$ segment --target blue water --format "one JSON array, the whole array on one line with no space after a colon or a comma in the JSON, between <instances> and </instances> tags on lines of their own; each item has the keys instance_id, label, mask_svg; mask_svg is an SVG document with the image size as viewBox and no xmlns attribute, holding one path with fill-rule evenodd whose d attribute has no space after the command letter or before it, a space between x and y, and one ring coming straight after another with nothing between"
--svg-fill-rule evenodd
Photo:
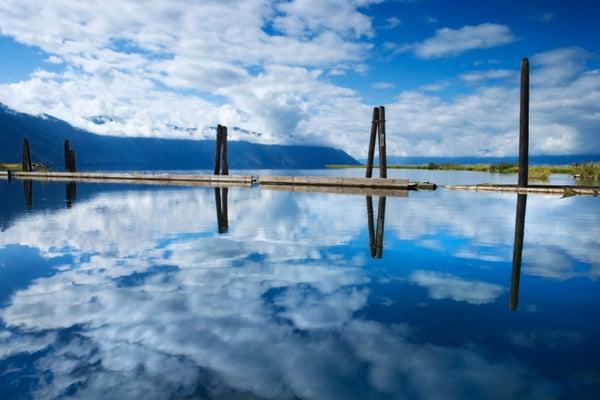
<instances>
[{"instance_id":1,"label":"blue water","mask_svg":"<svg viewBox=\"0 0 600 400\"><path fill-rule=\"evenodd\" d=\"M440 190L409 193L408 197L371 198L373 222L369 230L368 198L364 196L277 191L261 189L145 186L80 183L69 190L64 183L33 183L30 192L21 181L0 181L0 398L163 399L167 398L304 399L552 399L599 398L600 378L600 199L591 197L527 196L521 265L513 264L517 195ZM464 177L459 173L448 177L454 184ZM491 181L495 175L487 174L481 181Z\"/></svg>"}]
</instances>

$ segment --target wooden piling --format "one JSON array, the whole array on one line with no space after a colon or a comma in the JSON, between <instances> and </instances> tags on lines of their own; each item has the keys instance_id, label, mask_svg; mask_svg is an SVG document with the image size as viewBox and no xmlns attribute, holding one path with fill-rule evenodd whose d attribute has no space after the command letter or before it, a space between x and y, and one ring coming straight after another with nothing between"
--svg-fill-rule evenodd
<instances>
[{"instance_id":1,"label":"wooden piling","mask_svg":"<svg viewBox=\"0 0 600 400\"><path fill-rule=\"evenodd\" d=\"M65 139L64 142L64 166L65 172L71 172L69 158L70 144L69 140Z\"/></svg>"},{"instance_id":2,"label":"wooden piling","mask_svg":"<svg viewBox=\"0 0 600 400\"><path fill-rule=\"evenodd\" d=\"M227 146L227 127L223 125L222 130L221 148L222 166L222 175L229 175L228 163Z\"/></svg>"},{"instance_id":3,"label":"wooden piling","mask_svg":"<svg viewBox=\"0 0 600 400\"><path fill-rule=\"evenodd\" d=\"M30 150L29 142L27 138L24 138L23 141L22 165L22 170L25 172L32 172L32 164Z\"/></svg>"},{"instance_id":4,"label":"wooden piling","mask_svg":"<svg viewBox=\"0 0 600 400\"><path fill-rule=\"evenodd\" d=\"M524 237L525 219L527 195L519 194L517 197L517 202L515 224L515 231L513 253L510 294L509 301L509 307L511 311L516 311L518 304L519 290L521 270L522 260L522 254Z\"/></svg>"},{"instance_id":5,"label":"wooden piling","mask_svg":"<svg viewBox=\"0 0 600 400\"><path fill-rule=\"evenodd\" d=\"M215 188L215 202L217 218L218 234L225 233L228 231L228 188Z\"/></svg>"},{"instance_id":6,"label":"wooden piling","mask_svg":"<svg viewBox=\"0 0 600 400\"><path fill-rule=\"evenodd\" d=\"M74 150L70 149L69 148L68 156L69 172L74 173L76 172L76 166L75 155Z\"/></svg>"},{"instance_id":7,"label":"wooden piling","mask_svg":"<svg viewBox=\"0 0 600 400\"><path fill-rule=\"evenodd\" d=\"M379 154L380 174L380 178L387 178L387 172L386 149L386 138L385 109L383 106L379 106L379 121L378 125L379 141Z\"/></svg>"},{"instance_id":8,"label":"wooden piling","mask_svg":"<svg viewBox=\"0 0 600 400\"><path fill-rule=\"evenodd\" d=\"M220 174L221 164L221 143L222 133L221 135L222 128L220 124L218 126L217 124L216 141L215 159L214 168L214 175L218 175Z\"/></svg>"},{"instance_id":9,"label":"wooden piling","mask_svg":"<svg viewBox=\"0 0 600 400\"><path fill-rule=\"evenodd\" d=\"M521 62L520 100L520 115L519 138L519 169L518 186L523 187L528 185L528 159L529 137L529 63L527 58L523 58Z\"/></svg>"},{"instance_id":10,"label":"wooden piling","mask_svg":"<svg viewBox=\"0 0 600 400\"><path fill-rule=\"evenodd\" d=\"M366 178L371 178L372 176L373 165L374 159L374 155L376 140L379 116L379 108L374 106L371 127L369 142L368 155L366 169Z\"/></svg>"},{"instance_id":11,"label":"wooden piling","mask_svg":"<svg viewBox=\"0 0 600 400\"><path fill-rule=\"evenodd\" d=\"M7 171L7 175L8 183L11 183L12 181L12 172L9 168Z\"/></svg>"}]
</instances>

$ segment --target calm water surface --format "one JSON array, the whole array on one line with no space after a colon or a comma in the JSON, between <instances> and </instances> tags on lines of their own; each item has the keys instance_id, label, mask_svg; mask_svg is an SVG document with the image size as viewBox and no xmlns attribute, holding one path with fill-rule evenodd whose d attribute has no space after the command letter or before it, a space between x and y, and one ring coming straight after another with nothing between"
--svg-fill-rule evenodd
<instances>
[{"instance_id":1,"label":"calm water surface","mask_svg":"<svg viewBox=\"0 0 600 400\"><path fill-rule=\"evenodd\" d=\"M412 192L406 197L373 197L234 188L228 189L96 184L32 183L0 181L0 398L163 399L167 398L304 399L552 399L597 398L600 391L600 206L599 198L530 196L449 191Z\"/></svg>"}]
</instances>

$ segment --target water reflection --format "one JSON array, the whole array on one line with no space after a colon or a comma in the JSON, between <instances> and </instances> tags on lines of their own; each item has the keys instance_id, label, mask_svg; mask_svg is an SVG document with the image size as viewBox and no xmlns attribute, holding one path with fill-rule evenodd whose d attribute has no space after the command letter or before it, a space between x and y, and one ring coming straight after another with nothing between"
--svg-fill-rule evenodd
<instances>
[{"instance_id":1,"label":"water reflection","mask_svg":"<svg viewBox=\"0 0 600 400\"><path fill-rule=\"evenodd\" d=\"M33 204L32 197L33 190L32 187L32 181L30 180L23 180L25 204L26 209L31 209Z\"/></svg>"},{"instance_id":2,"label":"water reflection","mask_svg":"<svg viewBox=\"0 0 600 400\"><path fill-rule=\"evenodd\" d=\"M219 234L228 232L228 188L214 188L216 209L218 228Z\"/></svg>"},{"instance_id":3,"label":"water reflection","mask_svg":"<svg viewBox=\"0 0 600 400\"><path fill-rule=\"evenodd\" d=\"M66 206L67 208L71 208L73 204L73 203L76 199L76 193L77 185L75 181L70 181L65 184L66 190Z\"/></svg>"},{"instance_id":4,"label":"water reflection","mask_svg":"<svg viewBox=\"0 0 600 400\"><path fill-rule=\"evenodd\" d=\"M512 266L510 298L509 308L513 311L517 310L520 281L523 245L525 225L525 220L527 196L528 195L520 194L517 197L517 201L515 223L515 227L514 244Z\"/></svg>"},{"instance_id":5,"label":"water reflection","mask_svg":"<svg viewBox=\"0 0 600 400\"><path fill-rule=\"evenodd\" d=\"M373 217L374 217L372 196L366 196L367 216L368 221L369 241L370 253L372 258L382 258L383 252L383 239L385 219L386 196L380 196L379 198L377 216L377 224L375 232Z\"/></svg>"},{"instance_id":6,"label":"water reflection","mask_svg":"<svg viewBox=\"0 0 600 400\"><path fill-rule=\"evenodd\" d=\"M11 219L0 236L0 271L14 271L0 277L7 300L0 307L0 385L4 397L65 398L344 398L528 398L587 397L598 388L599 322L593 308L599 304L598 213L593 199L530 197L522 273L525 288L519 314L506 311L514 229L514 196L450 192L418 193L407 199L379 198L376 224L372 199L366 198L368 223L365 227L363 196L234 189L140 187L80 184L77 202L65 210L63 185L36 186L36 208ZM563 258L544 259L549 250ZM24 206L19 192L18 204L8 204L13 209ZM383 257L384 221L386 225L386 251Z\"/></svg>"}]
</instances>

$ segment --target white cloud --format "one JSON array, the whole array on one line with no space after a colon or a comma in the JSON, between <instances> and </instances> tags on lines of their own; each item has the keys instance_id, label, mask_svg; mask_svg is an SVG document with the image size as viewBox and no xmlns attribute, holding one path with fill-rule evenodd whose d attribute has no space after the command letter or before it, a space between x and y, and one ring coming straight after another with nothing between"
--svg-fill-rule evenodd
<instances>
[{"instance_id":1,"label":"white cloud","mask_svg":"<svg viewBox=\"0 0 600 400\"><path fill-rule=\"evenodd\" d=\"M393 88L395 86L393 83L389 82L375 82L372 86L373 88L382 90L389 89Z\"/></svg>"},{"instance_id":2,"label":"white cloud","mask_svg":"<svg viewBox=\"0 0 600 400\"><path fill-rule=\"evenodd\" d=\"M547 12L543 12L533 15L532 18L535 21L544 23L548 23L554 20L556 16L555 12L549 11L545 11Z\"/></svg>"},{"instance_id":3,"label":"white cloud","mask_svg":"<svg viewBox=\"0 0 600 400\"><path fill-rule=\"evenodd\" d=\"M509 78L517 76L517 72L512 70L500 69L491 69L493 70L479 71L473 71L461 74L459 78L466 82L474 83L492 79L502 79Z\"/></svg>"},{"instance_id":4,"label":"white cloud","mask_svg":"<svg viewBox=\"0 0 600 400\"><path fill-rule=\"evenodd\" d=\"M488 23L484 23L476 26L467 25L458 29L444 28L437 30L435 34L422 42L413 44L406 48L413 51L418 57L426 59L453 56L470 50L491 48L512 42L514 38L509 27L504 25Z\"/></svg>"},{"instance_id":5,"label":"white cloud","mask_svg":"<svg viewBox=\"0 0 600 400\"><path fill-rule=\"evenodd\" d=\"M398 27L402 23L400 19L396 17L390 17L385 19L385 22L383 26L383 29L392 29Z\"/></svg>"},{"instance_id":6,"label":"white cloud","mask_svg":"<svg viewBox=\"0 0 600 400\"><path fill-rule=\"evenodd\" d=\"M503 293L503 288L498 285L484 282L469 280L465 280L451 274L419 270L413 273L409 278L410 281L427 289L431 298L436 299L448 299L465 302L472 304L484 304L493 302Z\"/></svg>"}]
</instances>

